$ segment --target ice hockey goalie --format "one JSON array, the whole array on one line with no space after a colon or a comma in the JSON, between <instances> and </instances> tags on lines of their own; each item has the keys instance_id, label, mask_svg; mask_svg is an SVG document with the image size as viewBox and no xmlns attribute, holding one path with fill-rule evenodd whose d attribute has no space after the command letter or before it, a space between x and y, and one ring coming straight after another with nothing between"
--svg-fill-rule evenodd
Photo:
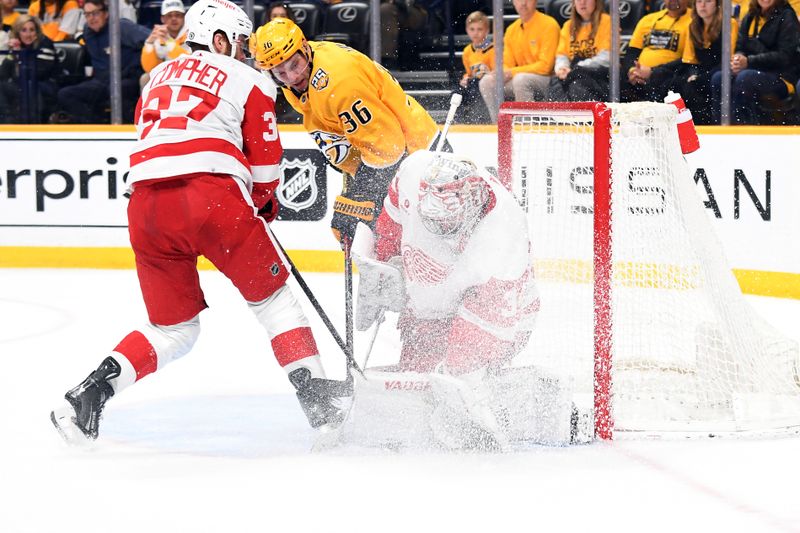
<instances>
[{"instance_id":1,"label":"ice hockey goalie","mask_svg":"<svg viewBox=\"0 0 800 533\"><path fill-rule=\"evenodd\" d=\"M376 227L373 252L354 255L360 272L356 328L365 331L387 311L397 311L401 343L399 362L395 367L370 370L360 387L344 436L356 441L397 441L398 445L423 442L427 438L447 448L500 450L527 431L522 417L530 418L545 387L559 389L562 385L533 369L511 369L514 356L525 346L532 332L539 307L525 216L510 191L468 158L459 155L419 151L406 158L392 182ZM563 402L564 424L558 441L568 440L571 409L570 399L549 395L548 406Z\"/></svg>"}]
</instances>

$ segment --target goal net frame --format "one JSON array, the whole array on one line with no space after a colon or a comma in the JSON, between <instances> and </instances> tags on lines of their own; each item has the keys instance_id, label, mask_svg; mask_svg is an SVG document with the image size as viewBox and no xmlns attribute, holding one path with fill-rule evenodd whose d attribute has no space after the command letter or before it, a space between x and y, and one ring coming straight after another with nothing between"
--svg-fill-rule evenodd
<instances>
[{"instance_id":1,"label":"goal net frame","mask_svg":"<svg viewBox=\"0 0 800 533\"><path fill-rule=\"evenodd\" d=\"M529 203L528 192L537 176L526 176L527 166L519 170L520 176L514 176L515 132L519 130L524 134L527 130L514 122L515 118L529 116L534 126L530 135L536 135L537 117L553 117L553 123L558 124L560 114L566 123L578 116L585 131L580 132L588 138L588 127L592 129L593 200L587 204L593 205L592 222L593 226L591 264L592 287L593 323L593 381L592 385L595 438L609 440L615 436L614 402L612 376L614 361L614 309L612 297L615 293L613 240L614 228L613 200L615 139L625 136L626 125L621 122L615 125L621 106L633 106L642 104L610 104L595 102L506 102L501 106L498 116L498 177L510 191L519 186L521 190L518 200L527 210ZM764 392L788 399L788 417L776 422L769 420L779 432L797 432L800 427L800 410L796 409L800 396L796 347L782 351L788 355L798 389L787 392L784 382L792 380L780 378L780 384ZM667 172L682 172L686 167L679 150L676 130L673 138L669 138L670 153L683 165L677 169L672 164ZM696 434L728 434L726 430L718 431L692 430ZM747 430L739 431L734 414L732 433L743 435ZM770 428L764 431L759 427L757 433L774 433ZM663 114L665 104L643 104L660 107ZM624 369L626 363L620 361L620 372ZM712 427L719 420L711 419L709 423ZM724 264L724 254L719 248L721 259ZM625 156L618 146L619 157ZM785 364L777 370L784 373ZM654 434L661 435L661 430L654 430ZM583 124L583 117L590 125ZM535 238L531 244L536 248ZM626 290L620 287L621 295ZM642 435L651 434L643 430ZM754 361L761 361L754 355ZM541 158L547 159L548 153Z\"/></svg>"}]
</instances>

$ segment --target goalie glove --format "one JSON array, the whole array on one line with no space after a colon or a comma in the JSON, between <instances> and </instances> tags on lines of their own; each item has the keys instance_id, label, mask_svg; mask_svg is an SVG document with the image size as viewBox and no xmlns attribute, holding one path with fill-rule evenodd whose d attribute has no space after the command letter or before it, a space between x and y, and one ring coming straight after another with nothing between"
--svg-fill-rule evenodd
<instances>
[{"instance_id":1,"label":"goalie glove","mask_svg":"<svg viewBox=\"0 0 800 533\"><path fill-rule=\"evenodd\" d=\"M359 284L357 298L357 307L355 317L355 326L358 331L366 331L380 316L384 310L399 312L405 308L406 296L402 270L398 263L399 257L393 258L391 262L383 262L355 255L354 260L359 270Z\"/></svg>"},{"instance_id":2,"label":"goalie glove","mask_svg":"<svg viewBox=\"0 0 800 533\"><path fill-rule=\"evenodd\" d=\"M374 168L361 163L358 167L354 176L349 179L345 175L346 186L334 203L334 212L331 222L331 229L336 239L340 242L347 236L352 242L358 222L363 221L372 229L374 229L376 219L380 213L389 185L399 165L399 163L383 168Z\"/></svg>"}]
</instances>

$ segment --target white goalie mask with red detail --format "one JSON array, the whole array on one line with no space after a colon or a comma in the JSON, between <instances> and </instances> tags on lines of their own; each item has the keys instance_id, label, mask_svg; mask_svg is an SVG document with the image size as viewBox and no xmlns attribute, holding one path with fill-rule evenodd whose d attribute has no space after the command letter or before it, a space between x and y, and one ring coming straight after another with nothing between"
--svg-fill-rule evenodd
<instances>
[{"instance_id":1,"label":"white goalie mask with red detail","mask_svg":"<svg viewBox=\"0 0 800 533\"><path fill-rule=\"evenodd\" d=\"M426 229L435 235L455 235L472 228L479 219L489 198L488 185L480 175L476 165L468 159L451 154L439 153L434 156L420 181L418 212Z\"/></svg>"}]
</instances>

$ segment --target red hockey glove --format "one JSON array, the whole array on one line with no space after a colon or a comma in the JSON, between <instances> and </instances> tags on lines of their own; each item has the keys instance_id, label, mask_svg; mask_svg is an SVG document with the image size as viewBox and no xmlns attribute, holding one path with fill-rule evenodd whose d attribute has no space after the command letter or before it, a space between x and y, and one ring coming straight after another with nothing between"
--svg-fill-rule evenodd
<instances>
[{"instance_id":1,"label":"red hockey glove","mask_svg":"<svg viewBox=\"0 0 800 533\"><path fill-rule=\"evenodd\" d=\"M267 183L257 182L253 184L253 190L251 194L254 204L258 209L258 215L265 219L269 223L276 219L279 213L279 203L275 195L275 191L278 181Z\"/></svg>"},{"instance_id":2,"label":"red hockey glove","mask_svg":"<svg viewBox=\"0 0 800 533\"><path fill-rule=\"evenodd\" d=\"M279 203L276 198L270 198L266 203L258 212L258 216L262 217L268 223L272 222L278 217L279 211Z\"/></svg>"}]
</instances>

